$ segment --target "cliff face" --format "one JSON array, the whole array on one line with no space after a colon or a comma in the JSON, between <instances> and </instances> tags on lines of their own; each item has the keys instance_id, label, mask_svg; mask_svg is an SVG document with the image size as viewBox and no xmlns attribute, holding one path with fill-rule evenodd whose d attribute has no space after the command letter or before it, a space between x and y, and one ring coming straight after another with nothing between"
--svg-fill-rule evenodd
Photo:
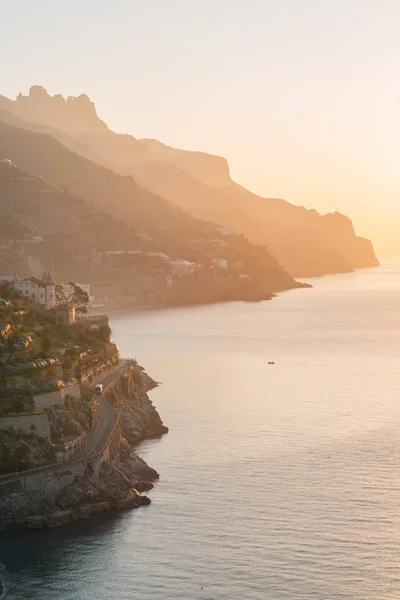
<instances>
[{"instance_id":1,"label":"cliff face","mask_svg":"<svg viewBox=\"0 0 400 600\"><path fill-rule=\"evenodd\" d=\"M310 277L333 273L349 272L356 268L379 266L371 242L356 236L352 222L348 217L337 212L321 215L316 211L293 205L281 199L264 199L233 183L229 188L224 188L223 192L241 205L246 205L250 220L243 224L247 236L254 241L261 243L263 236L267 235L271 252L278 257L282 265L295 277L303 276Z\"/></svg>"},{"instance_id":2,"label":"cliff face","mask_svg":"<svg viewBox=\"0 0 400 600\"><path fill-rule=\"evenodd\" d=\"M17 484L9 484L6 493L0 494L0 530L28 528L57 527L105 511L130 509L149 504L151 500L140 492L152 489L154 481L159 477L158 473L150 467L132 450L132 446L141 440L160 436L168 431L148 396L147 392L157 385L137 364L131 372L124 376L113 389L109 399L121 415L121 435L116 454L111 461L103 462L97 472L92 468L92 464L88 462L86 468L66 485L55 484L54 479L42 482L38 479L36 485L31 483L29 491L14 490ZM67 476L73 470L66 465L65 472Z\"/></svg>"},{"instance_id":3,"label":"cliff face","mask_svg":"<svg viewBox=\"0 0 400 600\"><path fill-rule=\"evenodd\" d=\"M0 108L34 124L54 127L53 135L68 147L120 173L133 175L139 184L175 204L191 212L193 216L227 226L245 235L254 243L266 245L277 258L280 264L293 276L312 276L338 272L347 272L359 267L376 266L378 262L371 243L356 236L350 221L341 215L323 215L291 204L283 200L257 196L232 181L226 159L204 153L184 151L169 147L156 140L138 140L131 136L113 133L97 116L94 105L85 95L65 100L60 96L50 97L41 86L34 86L27 97L19 95L15 102L0 97Z\"/></svg>"},{"instance_id":4,"label":"cliff face","mask_svg":"<svg viewBox=\"0 0 400 600\"><path fill-rule=\"evenodd\" d=\"M102 464L99 473L95 474L90 468L86 469L84 475L76 477L73 482L62 489L56 494L44 485L41 490L3 494L0 500L0 531L18 529L34 529L63 526L78 520L89 518L96 514L113 510L127 510L150 504L150 499L139 492L153 488L152 481L158 478L158 474L128 448L121 446L119 456L112 462L106 462Z\"/></svg>"},{"instance_id":5,"label":"cliff face","mask_svg":"<svg viewBox=\"0 0 400 600\"><path fill-rule=\"evenodd\" d=\"M132 445L134 445L145 439L156 437L168 432L161 419L159 414L148 396L148 392L159 385L148 376L140 366L136 365L132 370L117 383L107 396L108 400L116 409L120 415L122 436Z\"/></svg>"}]
</instances>

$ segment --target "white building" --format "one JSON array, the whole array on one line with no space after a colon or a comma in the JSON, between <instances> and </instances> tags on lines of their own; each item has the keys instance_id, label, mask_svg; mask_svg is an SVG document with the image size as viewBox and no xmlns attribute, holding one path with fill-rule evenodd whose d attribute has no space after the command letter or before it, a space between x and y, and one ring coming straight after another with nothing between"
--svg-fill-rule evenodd
<instances>
[{"instance_id":1,"label":"white building","mask_svg":"<svg viewBox=\"0 0 400 600\"><path fill-rule=\"evenodd\" d=\"M171 274L177 276L184 276L193 275L195 268L196 264L183 259L176 259L169 262Z\"/></svg>"},{"instance_id":2,"label":"white building","mask_svg":"<svg viewBox=\"0 0 400 600\"><path fill-rule=\"evenodd\" d=\"M221 269L227 270L228 268L228 260L226 259L213 258L212 261L215 266Z\"/></svg>"},{"instance_id":3,"label":"white building","mask_svg":"<svg viewBox=\"0 0 400 600\"><path fill-rule=\"evenodd\" d=\"M33 277L22 280L18 279L14 281L14 288L19 295L29 300L34 301L45 307L47 309L53 309L56 305L56 300L55 289L56 283L50 272L44 275L43 280Z\"/></svg>"},{"instance_id":4,"label":"white building","mask_svg":"<svg viewBox=\"0 0 400 600\"><path fill-rule=\"evenodd\" d=\"M233 235L233 230L227 227L218 227L214 230L224 235Z\"/></svg>"}]
</instances>

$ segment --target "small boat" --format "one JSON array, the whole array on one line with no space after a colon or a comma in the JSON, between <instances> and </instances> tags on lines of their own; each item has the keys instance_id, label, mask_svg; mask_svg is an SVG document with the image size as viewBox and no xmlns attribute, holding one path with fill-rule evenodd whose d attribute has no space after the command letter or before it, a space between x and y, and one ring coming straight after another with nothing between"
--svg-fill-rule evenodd
<instances>
[{"instance_id":1,"label":"small boat","mask_svg":"<svg viewBox=\"0 0 400 600\"><path fill-rule=\"evenodd\" d=\"M275 365L275 362L273 361L268 361L268 364L271 365Z\"/></svg>"}]
</instances>

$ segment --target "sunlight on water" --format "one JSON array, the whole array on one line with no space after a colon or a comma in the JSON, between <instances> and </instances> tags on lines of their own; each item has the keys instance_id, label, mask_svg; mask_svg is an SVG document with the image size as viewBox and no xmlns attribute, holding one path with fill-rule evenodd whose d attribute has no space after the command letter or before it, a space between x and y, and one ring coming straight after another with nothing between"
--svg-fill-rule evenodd
<instances>
[{"instance_id":1,"label":"sunlight on water","mask_svg":"<svg viewBox=\"0 0 400 600\"><path fill-rule=\"evenodd\" d=\"M259 304L237 303L125 315L113 318L113 336L123 355L134 355L162 385L151 395L170 431L163 439L144 443L139 452L162 476L151 495L154 504L137 511L104 517L54 531L1 534L0 557L8 597L13 599L52 600L103 600L133 598L140 600L305 599L397 599L400 587L399 557L400 551L400 408L398 382L400 335L400 265L394 262L379 269L313 280L314 289L291 291L270 302Z\"/></svg>"}]
</instances>

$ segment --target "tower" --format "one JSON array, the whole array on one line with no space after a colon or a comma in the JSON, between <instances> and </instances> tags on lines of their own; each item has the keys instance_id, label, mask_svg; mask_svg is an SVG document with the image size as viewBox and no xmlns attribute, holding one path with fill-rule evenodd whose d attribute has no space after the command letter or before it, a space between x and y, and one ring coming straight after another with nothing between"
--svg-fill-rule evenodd
<instances>
[{"instance_id":1,"label":"tower","mask_svg":"<svg viewBox=\"0 0 400 600\"><path fill-rule=\"evenodd\" d=\"M49 272L44 275L43 281L45 284L45 306L47 310L52 309L56 307L56 296L55 291L56 283L51 273Z\"/></svg>"}]
</instances>

